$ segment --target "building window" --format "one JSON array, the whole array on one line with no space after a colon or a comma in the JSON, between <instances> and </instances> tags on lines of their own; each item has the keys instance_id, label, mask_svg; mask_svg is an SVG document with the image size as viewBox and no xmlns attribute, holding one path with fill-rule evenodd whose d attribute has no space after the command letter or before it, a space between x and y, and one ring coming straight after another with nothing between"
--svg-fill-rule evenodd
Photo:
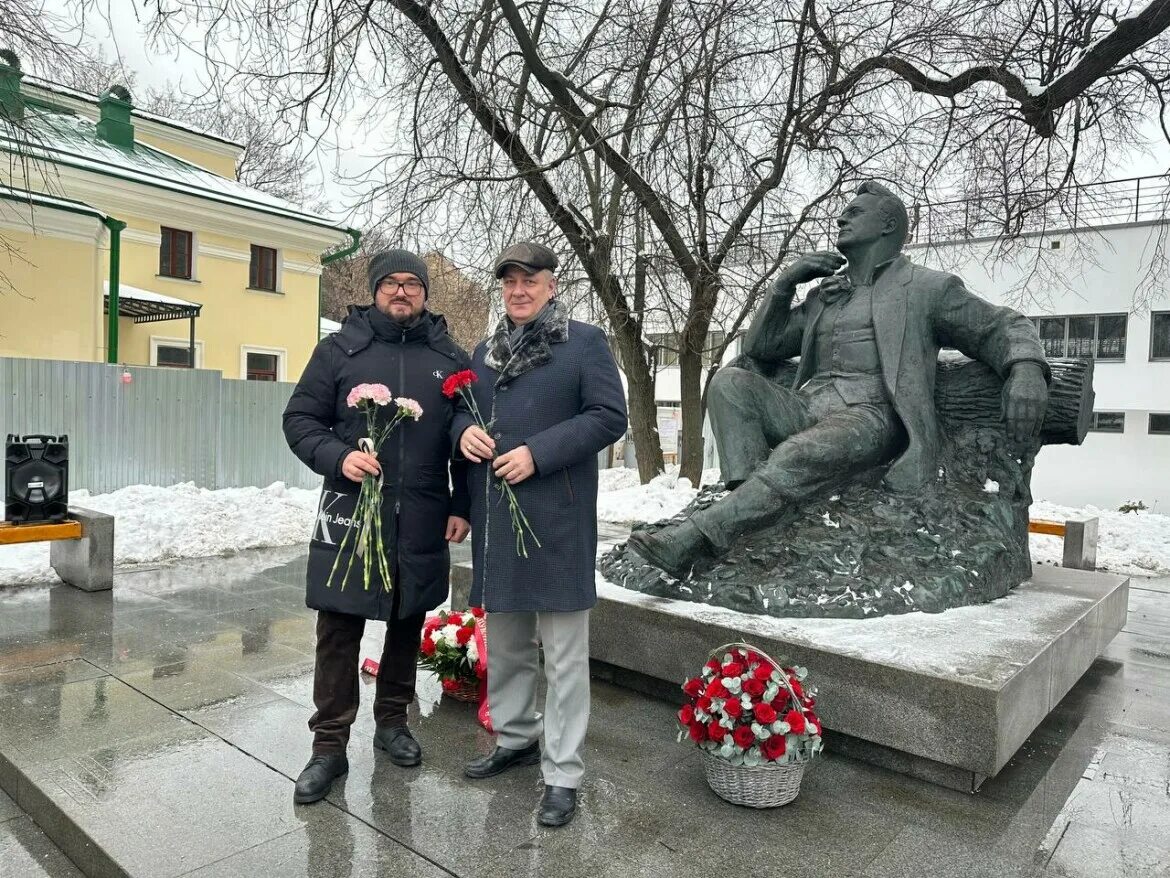
<instances>
[{"instance_id":1,"label":"building window","mask_svg":"<svg viewBox=\"0 0 1170 878\"><path fill-rule=\"evenodd\" d=\"M179 368L190 368L190 343L188 339L157 337L153 335L150 339L150 364L153 366ZM203 341L195 341L195 368L201 368L203 359Z\"/></svg>"},{"instance_id":2,"label":"building window","mask_svg":"<svg viewBox=\"0 0 1170 878\"><path fill-rule=\"evenodd\" d=\"M1149 434L1166 435L1170 435L1170 413L1150 413L1149 416L1148 430Z\"/></svg>"},{"instance_id":3,"label":"building window","mask_svg":"<svg viewBox=\"0 0 1170 878\"><path fill-rule=\"evenodd\" d=\"M1089 430L1096 432L1117 433L1124 433L1125 417L1124 412L1093 412Z\"/></svg>"},{"instance_id":4,"label":"building window","mask_svg":"<svg viewBox=\"0 0 1170 878\"><path fill-rule=\"evenodd\" d=\"M183 279L192 279L193 236L191 232L165 227L161 227L160 261L159 274L162 276Z\"/></svg>"},{"instance_id":5,"label":"building window","mask_svg":"<svg viewBox=\"0 0 1170 878\"><path fill-rule=\"evenodd\" d=\"M1091 358L1107 361L1125 359L1127 328L1127 314L1109 314L1105 315L1079 315L1052 317L1031 317L1032 322L1036 325L1046 358L1066 357Z\"/></svg>"},{"instance_id":6,"label":"building window","mask_svg":"<svg viewBox=\"0 0 1170 878\"><path fill-rule=\"evenodd\" d=\"M277 291L277 259L278 253L276 249L255 245L251 245L251 252L249 286L254 289L270 291Z\"/></svg>"},{"instance_id":7,"label":"building window","mask_svg":"<svg viewBox=\"0 0 1170 878\"><path fill-rule=\"evenodd\" d=\"M287 356L287 352L283 349L254 346L242 346L241 351L240 376L246 380L253 381L280 382L285 380L285 368Z\"/></svg>"},{"instance_id":8,"label":"building window","mask_svg":"<svg viewBox=\"0 0 1170 878\"><path fill-rule=\"evenodd\" d=\"M1170 359L1170 312L1153 312L1151 316L1151 349L1150 358L1154 360Z\"/></svg>"}]
</instances>

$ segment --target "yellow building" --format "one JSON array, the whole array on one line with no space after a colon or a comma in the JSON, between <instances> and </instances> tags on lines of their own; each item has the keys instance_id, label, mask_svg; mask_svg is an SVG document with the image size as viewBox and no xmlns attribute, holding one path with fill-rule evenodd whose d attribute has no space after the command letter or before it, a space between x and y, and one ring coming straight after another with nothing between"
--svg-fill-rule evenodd
<instances>
[{"instance_id":1,"label":"yellow building","mask_svg":"<svg viewBox=\"0 0 1170 878\"><path fill-rule=\"evenodd\" d=\"M128 92L115 86L98 98L22 76L15 55L0 51L0 304L0 356L189 367L213 369L232 379L296 380L320 336L319 285L323 252L344 246L326 261L356 250L358 233L234 180L241 145L133 109Z\"/></svg>"}]
</instances>

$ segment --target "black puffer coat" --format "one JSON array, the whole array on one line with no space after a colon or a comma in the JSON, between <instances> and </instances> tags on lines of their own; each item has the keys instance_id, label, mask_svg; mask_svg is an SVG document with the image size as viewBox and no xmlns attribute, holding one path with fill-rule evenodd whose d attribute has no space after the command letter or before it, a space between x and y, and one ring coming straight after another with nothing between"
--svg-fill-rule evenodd
<instances>
[{"instance_id":1,"label":"black puffer coat","mask_svg":"<svg viewBox=\"0 0 1170 878\"><path fill-rule=\"evenodd\" d=\"M404 331L372 306L352 308L341 329L318 344L283 413L283 429L290 448L305 464L324 477L321 503L310 543L306 602L309 607L383 620L391 618L393 596L374 572L369 590L364 590L361 559L355 559L343 589L339 582L357 535L350 536L333 585L328 582L339 547L352 518L361 485L341 475L342 462L366 433L365 415L345 403L351 388L362 383L384 383L393 395L418 400L424 412L420 421L404 420L387 438L379 456L383 472L383 538L390 556L393 587L400 591L399 618L430 611L445 600L449 585L449 550L444 536L448 515L469 519L470 509L465 464L451 461L450 429L454 406L440 393L444 377L469 365L467 355L450 339L443 316L425 311L417 324Z\"/></svg>"}]
</instances>

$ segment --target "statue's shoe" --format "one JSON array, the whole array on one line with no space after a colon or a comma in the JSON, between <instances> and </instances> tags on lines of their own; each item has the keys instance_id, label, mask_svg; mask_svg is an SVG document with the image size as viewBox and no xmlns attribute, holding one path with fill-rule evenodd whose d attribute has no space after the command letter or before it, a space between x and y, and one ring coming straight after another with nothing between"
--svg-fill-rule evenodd
<instances>
[{"instance_id":1,"label":"statue's shoe","mask_svg":"<svg viewBox=\"0 0 1170 878\"><path fill-rule=\"evenodd\" d=\"M656 532L639 531L632 534L627 543L628 548L677 579L685 579L690 573L695 563L703 558L713 556L712 548L708 540L692 522L686 521L678 525L670 526Z\"/></svg>"}]
</instances>

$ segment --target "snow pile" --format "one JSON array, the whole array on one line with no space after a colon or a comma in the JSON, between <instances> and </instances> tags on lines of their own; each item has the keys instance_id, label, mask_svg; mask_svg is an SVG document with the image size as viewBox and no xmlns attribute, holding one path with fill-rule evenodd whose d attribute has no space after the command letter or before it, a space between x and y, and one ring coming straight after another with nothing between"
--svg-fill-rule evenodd
<instances>
[{"instance_id":1,"label":"snow pile","mask_svg":"<svg viewBox=\"0 0 1170 878\"><path fill-rule=\"evenodd\" d=\"M1030 518L1062 522L1074 518L1095 517L1099 519L1098 530L1097 568L1116 573L1135 575L1170 575L1170 515L1152 512L1121 513L1089 506L1082 509L1058 505L1045 501L1035 501L1030 508ZM1062 537L1031 534L1032 557L1034 562L1060 564L1063 556Z\"/></svg>"},{"instance_id":2,"label":"snow pile","mask_svg":"<svg viewBox=\"0 0 1170 878\"><path fill-rule=\"evenodd\" d=\"M687 507L697 496L698 490L688 479L678 477L678 466L670 466L665 473L641 486L637 470L622 468L605 469L600 472L598 507L598 520L614 523L629 524L645 521L653 522L674 516ZM719 470L704 470L701 481L703 485L719 482Z\"/></svg>"},{"instance_id":3,"label":"snow pile","mask_svg":"<svg viewBox=\"0 0 1170 878\"><path fill-rule=\"evenodd\" d=\"M207 490L188 483L167 487L134 485L108 494L90 495L88 491L70 492L71 505L115 515L115 563L121 565L164 561L179 558L229 555L240 550L307 543L318 508L319 491L288 487L279 481L266 488L253 487ZM0 547L0 586L57 578L49 565L49 543Z\"/></svg>"}]
</instances>

